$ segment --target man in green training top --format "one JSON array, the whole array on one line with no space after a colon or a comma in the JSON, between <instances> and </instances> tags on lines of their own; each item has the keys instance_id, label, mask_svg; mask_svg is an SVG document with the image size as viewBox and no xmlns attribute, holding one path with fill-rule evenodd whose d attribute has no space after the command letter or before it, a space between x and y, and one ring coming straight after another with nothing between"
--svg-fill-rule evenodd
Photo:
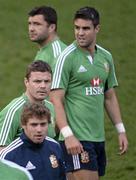
<instances>
[{"instance_id":1,"label":"man in green training top","mask_svg":"<svg viewBox=\"0 0 136 180\"><path fill-rule=\"evenodd\" d=\"M55 107L56 115L56 121L61 133L60 138L61 144L64 152L68 177L71 180L98 180L99 176L103 176L105 172L106 160L105 150L104 116L104 105L111 120L115 126L118 132L120 154L124 154L126 152L128 144L124 126L122 120L114 87L118 85L115 74L113 61L111 53L96 44L96 37L100 27L99 22L99 13L93 7L85 7L78 10L75 14L74 18L75 36L76 40L62 52L57 61L54 73L50 97Z\"/></svg>"},{"instance_id":2,"label":"man in green training top","mask_svg":"<svg viewBox=\"0 0 136 180\"><path fill-rule=\"evenodd\" d=\"M49 124L48 135L49 136L53 138L54 136L55 138L55 132L54 125L55 127L54 114L54 109L52 103L44 99L49 95L51 85L52 77L52 71L50 67L46 62L38 60L39 61L35 61L28 66L26 72L26 74L24 80L24 84L25 82L26 89L25 93L21 96L11 101L0 113L0 148L4 148L3 147L8 145L19 136L22 131L20 120L21 115L24 104L29 101L31 102L35 102L44 103L46 107L50 109L51 115L51 123Z\"/></svg>"},{"instance_id":3,"label":"man in green training top","mask_svg":"<svg viewBox=\"0 0 136 180\"><path fill-rule=\"evenodd\" d=\"M66 45L58 38L57 33L57 15L56 11L52 7L44 6L39 6L41 7L36 7L32 9L29 13L28 23L29 29L29 37L32 42L35 42L39 44L39 46L40 50L38 51L36 56L35 58L37 61L37 59L45 61L51 66L52 70L54 69L54 66L56 62L56 57L65 49Z\"/></svg>"},{"instance_id":4,"label":"man in green training top","mask_svg":"<svg viewBox=\"0 0 136 180\"><path fill-rule=\"evenodd\" d=\"M29 172L24 168L10 161L6 160L0 160L0 179L3 180L33 180L33 179Z\"/></svg>"}]
</instances>

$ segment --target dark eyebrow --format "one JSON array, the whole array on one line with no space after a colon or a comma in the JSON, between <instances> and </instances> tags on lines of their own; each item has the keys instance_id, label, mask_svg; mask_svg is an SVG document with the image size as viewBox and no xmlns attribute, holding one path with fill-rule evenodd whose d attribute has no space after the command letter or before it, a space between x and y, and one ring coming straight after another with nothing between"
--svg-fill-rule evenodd
<instances>
[{"instance_id":1,"label":"dark eyebrow","mask_svg":"<svg viewBox=\"0 0 136 180\"><path fill-rule=\"evenodd\" d=\"M81 28L85 30L90 29L90 26L85 26L81 27ZM75 24L75 28L80 28L80 26L76 25Z\"/></svg>"}]
</instances>

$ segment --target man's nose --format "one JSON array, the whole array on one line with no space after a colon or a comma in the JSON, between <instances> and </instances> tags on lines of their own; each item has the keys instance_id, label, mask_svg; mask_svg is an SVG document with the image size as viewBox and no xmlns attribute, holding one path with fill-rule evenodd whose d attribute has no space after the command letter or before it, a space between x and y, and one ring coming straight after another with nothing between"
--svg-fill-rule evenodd
<instances>
[{"instance_id":1,"label":"man's nose","mask_svg":"<svg viewBox=\"0 0 136 180\"><path fill-rule=\"evenodd\" d=\"M45 89L46 85L46 84L43 80L40 84L40 87L44 87Z\"/></svg>"},{"instance_id":2,"label":"man's nose","mask_svg":"<svg viewBox=\"0 0 136 180\"><path fill-rule=\"evenodd\" d=\"M39 132L41 132L42 128L41 125L37 125L36 130Z\"/></svg>"},{"instance_id":3,"label":"man's nose","mask_svg":"<svg viewBox=\"0 0 136 180\"><path fill-rule=\"evenodd\" d=\"M34 25L30 24L29 27L29 31L34 31Z\"/></svg>"},{"instance_id":4,"label":"man's nose","mask_svg":"<svg viewBox=\"0 0 136 180\"><path fill-rule=\"evenodd\" d=\"M79 29L78 33L79 35L83 35L84 33L83 29L81 29L83 28Z\"/></svg>"}]
</instances>

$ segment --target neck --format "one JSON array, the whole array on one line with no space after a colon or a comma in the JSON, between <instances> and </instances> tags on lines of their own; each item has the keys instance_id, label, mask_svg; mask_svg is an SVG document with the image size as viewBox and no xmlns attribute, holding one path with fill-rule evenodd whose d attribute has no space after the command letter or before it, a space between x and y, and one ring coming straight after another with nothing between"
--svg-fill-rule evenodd
<instances>
[{"instance_id":1,"label":"neck","mask_svg":"<svg viewBox=\"0 0 136 180\"><path fill-rule=\"evenodd\" d=\"M96 46L87 48L87 52L88 50L91 55L92 56L93 56L95 51L95 47Z\"/></svg>"},{"instance_id":2,"label":"neck","mask_svg":"<svg viewBox=\"0 0 136 180\"><path fill-rule=\"evenodd\" d=\"M25 94L28 98L31 103L43 103L45 101L36 99L33 97L32 97L26 90Z\"/></svg>"},{"instance_id":3,"label":"neck","mask_svg":"<svg viewBox=\"0 0 136 180\"><path fill-rule=\"evenodd\" d=\"M95 39L87 46L81 47L80 45L81 48L89 52L93 58L93 56L95 51L96 45L96 40Z\"/></svg>"},{"instance_id":4,"label":"neck","mask_svg":"<svg viewBox=\"0 0 136 180\"><path fill-rule=\"evenodd\" d=\"M80 47L86 51L88 51L91 55L93 57L95 50L95 46L91 46L87 47Z\"/></svg>"},{"instance_id":5,"label":"neck","mask_svg":"<svg viewBox=\"0 0 136 180\"><path fill-rule=\"evenodd\" d=\"M47 39L39 43L39 48L41 48L53 41L57 38L56 32L55 34L50 35Z\"/></svg>"}]
</instances>

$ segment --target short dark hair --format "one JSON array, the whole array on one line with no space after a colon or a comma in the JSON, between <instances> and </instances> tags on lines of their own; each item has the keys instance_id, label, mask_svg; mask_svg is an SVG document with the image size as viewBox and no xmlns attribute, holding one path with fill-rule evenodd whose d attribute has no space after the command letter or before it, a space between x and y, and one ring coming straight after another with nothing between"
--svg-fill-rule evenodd
<instances>
[{"instance_id":1,"label":"short dark hair","mask_svg":"<svg viewBox=\"0 0 136 180\"><path fill-rule=\"evenodd\" d=\"M50 118L51 120L51 115L49 109L42 103L32 103L28 102L30 103L26 103L23 108L21 116L21 123L22 125L26 125L28 123L29 119L35 117L39 119L40 120L42 120L46 118L48 121L49 124L51 122Z\"/></svg>"},{"instance_id":2,"label":"short dark hair","mask_svg":"<svg viewBox=\"0 0 136 180\"><path fill-rule=\"evenodd\" d=\"M52 76L52 71L50 65L44 61L40 60L37 60L28 65L27 69L26 70L26 74L25 76L28 80L31 74L31 72L49 72Z\"/></svg>"},{"instance_id":3,"label":"short dark hair","mask_svg":"<svg viewBox=\"0 0 136 180\"><path fill-rule=\"evenodd\" d=\"M81 18L81 19L90 20L93 22L94 27L96 27L99 23L100 25L100 17L98 12L95 8L91 7L86 7L88 6L81 8L80 9L76 11L74 18L74 20Z\"/></svg>"},{"instance_id":4,"label":"short dark hair","mask_svg":"<svg viewBox=\"0 0 136 180\"><path fill-rule=\"evenodd\" d=\"M29 16L42 15L44 16L44 20L50 25L51 24L55 24L56 26L55 30L57 30L57 13L54 8L47 6L38 6L40 7L36 7L31 10L28 14Z\"/></svg>"}]
</instances>

